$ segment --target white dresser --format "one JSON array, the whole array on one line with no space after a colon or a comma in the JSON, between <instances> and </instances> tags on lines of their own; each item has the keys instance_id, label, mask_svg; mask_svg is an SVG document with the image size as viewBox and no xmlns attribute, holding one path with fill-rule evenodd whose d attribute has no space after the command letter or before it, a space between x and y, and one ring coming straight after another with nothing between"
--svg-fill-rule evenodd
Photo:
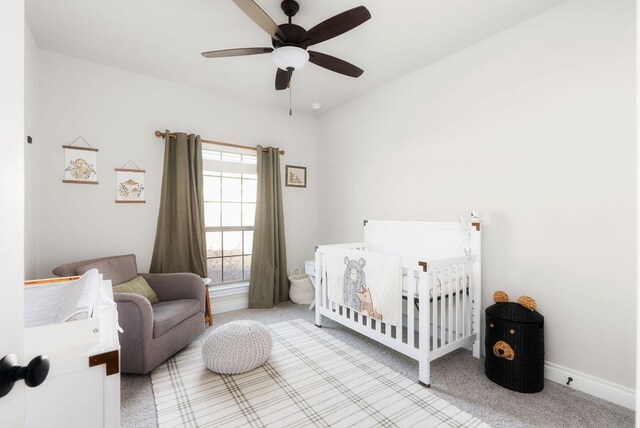
<instances>
[{"instance_id":1,"label":"white dresser","mask_svg":"<svg viewBox=\"0 0 640 428\"><path fill-rule=\"evenodd\" d=\"M120 347L118 337L117 310L112 301L112 292L111 281L101 281L105 297L96 308L92 316L86 319L56 324L51 324L25 329L25 360L30 361L34 356L45 355L50 359L50 371L45 381L38 387L25 389L25 427L72 428L100 427L115 428L120 426Z\"/></svg>"}]
</instances>

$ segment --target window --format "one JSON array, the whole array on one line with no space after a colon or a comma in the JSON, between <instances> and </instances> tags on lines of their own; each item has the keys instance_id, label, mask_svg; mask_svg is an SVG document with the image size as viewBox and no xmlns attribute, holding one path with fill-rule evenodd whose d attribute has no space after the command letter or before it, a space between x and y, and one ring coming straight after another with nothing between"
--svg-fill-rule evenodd
<instances>
[{"instance_id":1,"label":"window","mask_svg":"<svg viewBox=\"0 0 640 428\"><path fill-rule=\"evenodd\" d=\"M256 165L256 156L248 154L204 149L203 151L204 197L208 276L212 281L212 285L217 285L248 281L250 274L257 186Z\"/></svg>"}]
</instances>

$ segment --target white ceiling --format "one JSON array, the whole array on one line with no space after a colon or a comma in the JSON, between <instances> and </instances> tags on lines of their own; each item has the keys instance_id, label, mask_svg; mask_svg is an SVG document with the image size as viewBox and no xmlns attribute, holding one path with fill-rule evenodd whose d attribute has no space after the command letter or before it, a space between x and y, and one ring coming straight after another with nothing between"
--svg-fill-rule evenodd
<instances>
[{"instance_id":1,"label":"white ceiling","mask_svg":"<svg viewBox=\"0 0 640 428\"><path fill-rule=\"evenodd\" d=\"M241 47L270 46L270 37L253 22L230 0L27 0L27 20L39 47L46 50L258 102L288 109L289 95L287 91L275 92L274 85L276 67L268 54L233 58L207 59L200 56L201 51ZM322 112L355 98L376 87L436 61L559 4L567 0L325 0L321 1L299 0L300 10L292 22L308 29L326 19L347 9L363 4L371 11L372 19L348 33L314 46L313 50L336 56L364 69L365 73L358 79L343 76L310 64L295 73L292 85L294 110L311 114L310 103L322 103ZM279 0L255 0L278 24L286 22Z\"/></svg>"}]
</instances>

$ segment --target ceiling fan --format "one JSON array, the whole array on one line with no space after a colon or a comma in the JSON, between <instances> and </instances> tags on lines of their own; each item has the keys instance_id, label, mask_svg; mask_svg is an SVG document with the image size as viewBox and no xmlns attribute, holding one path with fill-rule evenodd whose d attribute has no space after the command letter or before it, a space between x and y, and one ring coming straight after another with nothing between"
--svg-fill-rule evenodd
<instances>
[{"instance_id":1,"label":"ceiling fan","mask_svg":"<svg viewBox=\"0 0 640 428\"><path fill-rule=\"evenodd\" d=\"M346 11L324 21L307 31L303 28L292 23L292 18L299 10L299 4L294 0L283 0L280 7L288 18L288 23L278 25L252 0L233 0L244 13L272 37L272 47L261 47L230 49L203 52L202 56L209 58L217 58L272 53L272 58L278 67L275 80L275 90L284 90L290 86L293 71L302 68L306 63L310 62L334 72L356 78L363 74L363 70L341 59L315 51L307 51L308 47L333 38L353 29L371 18L371 14L364 5Z\"/></svg>"}]
</instances>

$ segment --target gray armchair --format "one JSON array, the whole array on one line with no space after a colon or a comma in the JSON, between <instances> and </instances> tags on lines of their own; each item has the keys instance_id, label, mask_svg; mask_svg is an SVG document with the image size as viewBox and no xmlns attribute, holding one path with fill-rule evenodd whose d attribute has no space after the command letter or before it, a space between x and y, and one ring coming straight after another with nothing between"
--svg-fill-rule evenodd
<instances>
[{"instance_id":1,"label":"gray armchair","mask_svg":"<svg viewBox=\"0 0 640 428\"><path fill-rule=\"evenodd\" d=\"M74 262L59 266L52 271L57 276L71 276L81 274L92 268L97 268L105 279L111 279L114 286L128 281L141 274L157 295L160 302L153 305L145 297L131 293L115 293L114 298L117 304L119 323L124 332L120 334L121 356L121 369L123 373L146 374L198 337L205 330L205 287L199 275L187 273L151 274L137 272L135 254Z\"/></svg>"}]
</instances>

